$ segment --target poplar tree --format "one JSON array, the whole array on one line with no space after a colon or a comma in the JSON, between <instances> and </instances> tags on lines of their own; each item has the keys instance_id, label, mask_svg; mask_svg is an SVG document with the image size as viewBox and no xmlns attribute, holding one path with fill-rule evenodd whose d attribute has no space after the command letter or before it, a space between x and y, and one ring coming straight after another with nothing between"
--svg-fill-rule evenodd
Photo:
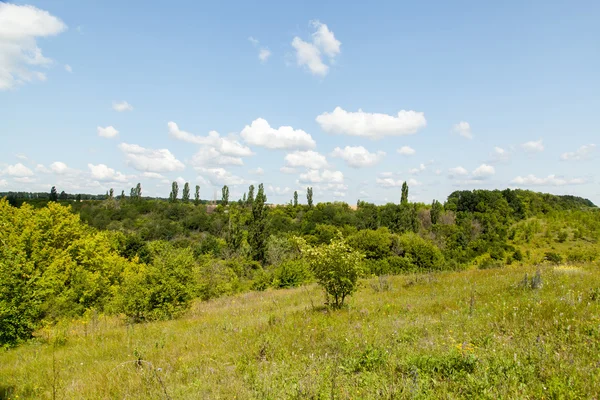
<instances>
[{"instance_id":1,"label":"poplar tree","mask_svg":"<svg viewBox=\"0 0 600 400\"><path fill-rule=\"evenodd\" d=\"M182 201L184 202L188 202L190 197L190 191L189 184L187 181L184 185L183 191L182 194Z\"/></svg>"}]
</instances>

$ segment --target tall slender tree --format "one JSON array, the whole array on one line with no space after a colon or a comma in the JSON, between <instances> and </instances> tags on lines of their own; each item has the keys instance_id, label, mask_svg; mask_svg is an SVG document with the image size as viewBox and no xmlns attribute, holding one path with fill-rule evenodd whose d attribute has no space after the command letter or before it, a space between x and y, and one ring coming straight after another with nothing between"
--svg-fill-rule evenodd
<instances>
[{"instance_id":1,"label":"tall slender tree","mask_svg":"<svg viewBox=\"0 0 600 400\"><path fill-rule=\"evenodd\" d=\"M169 200L172 202L176 202L178 196L179 186L178 188L178 184L175 180L172 184L172 190L170 194Z\"/></svg>"},{"instance_id":2,"label":"tall slender tree","mask_svg":"<svg viewBox=\"0 0 600 400\"><path fill-rule=\"evenodd\" d=\"M120 200L124 200L125 198L125 193L123 189L120 197Z\"/></svg>"},{"instance_id":3,"label":"tall slender tree","mask_svg":"<svg viewBox=\"0 0 600 400\"><path fill-rule=\"evenodd\" d=\"M199 205L200 203L200 197L199 193L200 191L200 187L201 186L197 185L195 187L195 196L194 203L195 205Z\"/></svg>"},{"instance_id":4,"label":"tall slender tree","mask_svg":"<svg viewBox=\"0 0 600 400\"><path fill-rule=\"evenodd\" d=\"M112 188L110 188L109 193L109 198L112 199L114 198L114 189Z\"/></svg>"},{"instance_id":5,"label":"tall slender tree","mask_svg":"<svg viewBox=\"0 0 600 400\"><path fill-rule=\"evenodd\" d=\"M311 208L313 207L313 188L311 187L307 187L307 203L310 209Z\"/></svg>"},{"instance_id":6,"label":"tall slender tree","mask_svg":"<svg viewBox=\"0 0 600 400\"><path fill-rule=\"evenodd\" d=\"M54 185L51 189L50 194L50 201L56 202L58 199L58 195L57 190L55 186Z\"/></svg>"},{"instance_id":7,"label":"tall slender tree","mask_svg":"<svg viewBox=\"0 0 600 400\"><path fill-rule=\"evenodd\" d=\"M298 206L298 195L297 191L294 191L293 202L294 207Z\"/></svg>"},{"instance_id":8,"label":"tall slender tree","mask_svg":"<svg viewBox=\"0 0 600 400\"><path fill-rule=\"evenodd\" d=\"M404 181L402 185L402 190L401 188L402 193L401 194L401 204L408 204L408 195L409 189L406 181Z\"/></svg>"},{"instance_id":9,"label":"tall slender tree","mask_svg":"<svg viewBox=\"0 0 600 400\"><path fill-rule=\"evenodd\" d=\"M190 195L190 189L189 184L187 181L184 185L183 191L182 194L182 201L187 203L188 201L189 203Z\"/></svg>"},{"instance_id":10,"label":"tall slender tree","mask_svg":"<svg viewBox=\"0 0 600 400\"><path fill-rule=\"evenodd\" d=\"M137 200L140 200L142 195L142 191L141 184L139 183L137 183L135 191L135 196Z\"/></svg>"},{"instance_id":11,"label":"tall slender tree","mask_svg":"<svg viewBox=\"0 0 600 400\"><path fill-rule=\"evenodd\" d=\"M255 191L254 185L250 185L249 187L247 199L247 205L251 206L254 201L254 189Z\"/></svg>"},{"instance_id":12,"label":"tall slender tree","mask_svg":"<svg viewBox=\"0 0 600 400\"><path fill-rule=\"evenodd\" d=\"M227 185L224 185L222 189L222 204L225 206L227 206L229 202L229 189Z\"/></svg>"},{"instance_id":13,"label":"tall slender tree","mask_svg":"<svg viewBox=\"0 0 600 400\"><path fill-rule=\"evenodd\" d=\"M439 201L435 200L433 200L432 205L430 211L430 218L433 225L437 224L440 218L443 207Z\"/></svg>"},{"instance_id":14,"label":"tall slender tree","mask_svg":"<svg viewBox=\"0 0 600 400\"><path fill-rule=\"evenodd\" d=\"M266 222L266 206L265 204L267 200L264 190L263 184L261 183L253 203L252 202L251 219L249 233L249 242L251 249L252 258L257 261L264 262L265 258L267 237Z\"/></svg>"}]
</instances>

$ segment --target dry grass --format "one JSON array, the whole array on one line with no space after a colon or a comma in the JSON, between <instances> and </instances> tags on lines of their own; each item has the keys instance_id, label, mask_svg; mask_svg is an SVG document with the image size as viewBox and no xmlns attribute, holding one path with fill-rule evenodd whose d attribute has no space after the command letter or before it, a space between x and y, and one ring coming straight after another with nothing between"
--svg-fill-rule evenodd
<instances>
[{"instance_id":1,"label":"dry grass","mask_svg":"<svg viewBox=\"0 0 600 400\"><path fill-rule=\"evenodd\" d=\"M333 313L322 307L323 295L317 286L296 289L248 293L205 303L197 302L187 315L179 320L127 326L119 318L89 315L84 321L71 321L39 333L38 340L0 354L0 398L79 399L137 399L160 398L182 399L431 398L591 398L600 391L600 302L589 294L600 289L600 272L595 264L577 268L586 273L565 273L566 268L542 267L543 288L537 290L518 287L526 272L531 276L537 268L525 267L389 277L384 291L377 280L363 281L361 290L349 300L349 308Z\"/></svg>"}]
</instances>

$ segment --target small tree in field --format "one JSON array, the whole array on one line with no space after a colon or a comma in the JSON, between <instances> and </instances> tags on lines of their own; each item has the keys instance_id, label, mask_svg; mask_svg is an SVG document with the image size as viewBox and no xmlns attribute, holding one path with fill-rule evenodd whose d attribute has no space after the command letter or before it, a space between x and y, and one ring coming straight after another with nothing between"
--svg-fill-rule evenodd
<instances>
[{"instance_id":1,"label":"small tree in field","mask_svg":"<svg viewBox=\"0 0 600 400\"><path fill-rule=\"evenodd\" d=\"M302 253L308 262L313 273L318 282L324 289L328 297L328 303L334 308L338 309L343 307L345 299L356 291L358 279L362 272L362 263L364 255L356 251L345 242L341 236L332 240L329 244L316 247L308 246L304 240L300 238L298 242Z\"/></svg>"}]
</instances>

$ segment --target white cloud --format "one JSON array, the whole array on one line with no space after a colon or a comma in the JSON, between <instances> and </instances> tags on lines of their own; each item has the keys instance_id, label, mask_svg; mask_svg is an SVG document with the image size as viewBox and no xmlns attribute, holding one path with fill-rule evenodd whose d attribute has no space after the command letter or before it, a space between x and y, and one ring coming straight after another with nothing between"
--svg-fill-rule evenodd
<instances>
[{"instance_id":1,"label":"white cloud","mask_svg":"<svg viewBox=\"0 0 600 400\"><path fill-rule=\"evenodd\" d=\"M252 169L248 172L251 174L256 175L264 175L264 171L263 168L259 167L258 168Z\"/></svg>"},{"instance_id":2,"label":"white cloud","mask_svg":"<svg viewBox=\"0 0 600 400\"><path fill-rule=\"evenodd\" d=\"M12 165L8 165L5 169L1 171L2 173L10 176L21 177L33 176L34 175L33 171L21 163L19 163Z\"/></svg>"},{"instance_id":3,"label":"white cloud","mask_svg":"<svg viewBox=\"0 0 600 400\"><path fill-rule=\"evenodd\" d=\"M453 132L459 134L459 135L468 139L472 139L473 137L471 130L470 124L468 122L462 121L453 126Z\"/></svg>"},{"instance_id":4,"label":"white cloud","mask_svg":"<svg viewBox=\"0 0 600 400\"><path fill-rule=\"evenodd\" d=\"M351 146L347 146L343 149L337 146L331 154L332 157L338 157L344 159L349 166L356 168L369 167L377 164L385 157L386 153L382 151L375 152L372 153L362 146L351 147Z\"/></svg>"},{"instance_id":5,"label":"white cloud","mask_svg":"<svg viewBox=\"0 0 600 400\"><path fill-rule=\"evenodd\" d=\"M213 185L217 186L220 185L235 185L247 183L247 181L240 177L232 174L228 171L223 168L199 168L198 170L203 176L205 178Z\"/></svg>"},{"instance_id":6,"label":"white cloud","mask_svg":"<svg viewBox=\"0 0 600 400\"><path fill-rule=\"evenodd\" d=\"M127 176L109 167L104 164L100 164L96 165L89 163L88 167L90 170L92 178L100 181L121 182L127 182L128 180Z\"/></svg>"},{"instance_id":7,"label":"white cloud","mask_svg":"<svg viewBox=\"0 0 600 400\"><path fill-rule=\"evenodd\" d=\"M5 179L0 179L0 187L4 187L8 186L8 181Z\"/></svg>"},{"instance_id":8,"label":"white cloud","mask_svg":"<svg viewBox=\"0 0 600 400\"><path fill-rule=\"evenodd\" d=\"M325 156L315 151L310 150L308 151L296 151L292 153L289 153L285 156L286 166L291 167L305 167L311 169L321 169L327 167L328 163Z\"/></svg>"},{"instance_id":9,"label":"white cloud","mask_svg":"<svg viewBox=\"0 0 600 400\"><path fill-rule=\"evenodd\" d=\"M574 161L586 159L590 157L595 150L596 146L595 144L589 144L582 146L574 152L566 152L561 155L561 160L568 161L572 160Z\"/></svg>"},{"instance_id":10,"label":"white cloud","mask_svg":"<svg viewBox=\"0 0 600 400\"><path fill-rule=\"evenodd\" d=\"M259 117L241 131L241 137L248 143L252 145L260 146L271 149L312 149L317 146L311 135L300 129L295 130L290 126L282 126L276 129L271 127L267 121Z\"/></svg>"},{"instance_id":11,"label":"white cloud","mask_svg":"<svg viewBox=\"0 0 600 400\"><path fill-rule=\"evenodd\" d=\"M340 171L325 170L321 171L317 170L310 170L305 173L300 174L299 179L300 183L343 183L344 179L343 173Z\"/></svg>"},{"instance_id":12,"label":"white cloud","mask_svg":"<svg viewBox=\"0 0 600 400\"><path fill-rule=\"evenodd\" d=\"M343 198L347 195L346 194L345 192L338 191L334 191L333 194L334 197L339 198Z\"/></svg>"},{"instance_id":13,"label":"white cloud","mask_svg":"<svg viewBox=\"0 0 600 400\"><path fill-rule=\"evenodd\" d=\"M472 172L472 176L476 179L484 179L489 177L495 174L495 168L492 166L485 164L483 164L478 167Z\"/></svg>"},{"instance_id":14,"label":"white cloud","mask_svg":"<svg viewBox=\"0 0 600 400\"><path fill-rule=\"evenodd\" d=\"M243 145L238 141L232 138L226 137L221 137L219 133L215 131L210 131L208 136L199 136L179 129L178 125L174 122L168 122L169 135L176 139L190 143L212 146L215 150L224 155L238 157L250 156L254 154L249 147Z\"/></svg>"},{"instance_id":15,"label":"white cloud","mask_svg":"<svg viewBox=\"0 0 600 400\"><path fill-rule=\"evenodd\" d=\"M527 152L532 152L530 153L537 152L542 152L544 149L544 147L542 139L541 139L537 141L530 141L522 144L521 147Z\"/></svg>"},{"instance_id":16,"label":"white cloud","mask_svg":"<svg viewBox=\"0 0 600 400\"><path fill-rule=\"evenodd\" d=\"M258 56L261 62L266 62L271 55L271 51L269 49L265 48L261 48L259 51L259 55Z\"/></svg>"},{"instance_id":17,"label":"white cloud","mask_svg":"<svg viewBox=\"0 0 600 400\"><path fill-rule=\"evenodd\" d=\"M193 166L198 167L206 166L223 165L243 165L243 161L241 158L224 155L212 147L202 147L193 157L191 162Z\"/></svg>"},{"instance_id":18,"label":"white cloud","mask_svg":"<svg viewBox=\"0 0 600 400\"><path fill-rule=\"evenodd\" d=\"M14 178L15 183L16 182L23 183L33 183L37 182L37 178L27 177L16 177L18 178Z\"/></svg>"},{"instance_id":19,"label":"white cloud","mask_svg":"<svg viewBox=\"0 0 600 400\"><path fill-rule=\"evenodd\" d=\"M452 177L459 176L465 176L469 174L467 170L464 167L460 166L456 166L458 167L451 168L447 171L449 171L449 177L454 178Z\"/></svg>"},{"instance_id":20,"label":"white cloud","mask_svg":"<svg viewBox=\"0 0 600 400\"><path fill-rule=\"evenodd\" d=\"M106 128L98 126L97 128L97 132L98 136L104 137L107 138L113 138L117 136L119 132L112 126L104 127Z\"/></svg>"},{"instance_id":21,"label":"white cloud","mask_svg":"<svg viewBox=\"0 0 600 400\"><path fill-rule=\"evenodd\" d=\"M408 172L411 174L417 174L426 170L426 165L422 163L418 166L420 167L410 169Z\"/></svg>"},{"instance_id":22,"label":"white cloud","mask_svg":"<svg viewBox=\"0 0 600 400\"><path fill-rule=\"evenodd\" d=\"M544 178L542 177L537 177L531 174L526 176L518 176L511 181L511 183L519 185L530 186L563 186L570 185L585 184L586 180L583 178L571 178L573 179L562 178L555 175L550 175Z\"/></svg>"},{"instance_id":23,"label":"white cloud","mask_svg":"<svg viewBox=\"0 0 600 400\"><path fill-rule=\"evenodd\" d=\"M285 174L294 174L297 172L296 168L289 167L285 166L284 166L280 168L280 172L284 173Z\"/></svg>"},{"instance_id":24,"label":"white cloud","mask_svg":"<svg viewBox=\"0 0 600 400\"><path fill-rule=\"evenodd\" d=\"M57 161L50 164L50 170L55 173L58 174L62 174L67 173L69 169L67 165L65 163Z\"/></svg>"},{"instance_id":25,"label":"white cloud","mask_svg":"<svg viewBox=\"0 0 600 400\"><path fill-rule=\"evenodd\" d=\"M36 67L46 67L54 63L51 59L44 56L41 49L37 45L36 38L54 36L66 30L67 26L58 18L45 11L29 5L19 5L0 2L0 90L7 90L25 82L36 80L44 81L46 77L44 73L30 69Z\"/></svg>"},{"instance_id":26,"label":"white cloud","mask_svg":"<svg viewBox=\"0 0 600 400\"><path fill-rule=\"evenodd\" d=\"M401 148L397 149L397 152L402 155L405 155L410 156L415 154L416 152L417 151L408 146L402 146Z\"/></svg>"},{"instance_id":27,"label":"white cloud","mask_svg":"<svg viewBox=\"0 0 600 400\"><path fill-rule=\"evenodd\" d=\"M323 54L329 57L331 63L333 63L336 56L341 52L340 48L341 42L335 38L334 34L328 29L327 25L323 24L318 21L312 21L311 24L316 30L312 35L312 43L307 42L296 36L291 43L296 53L296 61L298 66L306 68L314 75L325 76L329 70L329 66L323 60Z\"/></svg>"},{"instance_id":28,"label":"white cloud","mask_svg":"<svg viewBox=\"0 0 600 400\"><path fill-rule=\"evenodd\" d=\"M376 178L376 183L380 186L386 188L397 187L401 187L405 181L405 180L400 179L396 180L390 177L386 178ZM409 186L418 186L422 184L420 182L412 178L406 181Z\"/></svg>"},{"instance_id":29,"label":"white cloud","mask_svg":"<svg viewBox=\"0 0 600 400\"><path fill-rule=\"evenodd\" d=\"M336 107L332 113L326 112L318 116L316 120L324 131L330 133L345 134L353 136L368 137L372 139L378 139L387 136L398 136L414 134L420 129L426 127L426 120L423 112L419 112L402 110L397 113L397 116L379 113L366 113L359 109L358 112L350 112L346 111L340 107Z\"/></svg>"},{"instance_id":30,"label":"white cloud","mask_svg":"<svg viewBox=\"0 0 600 400\"><path fill-rule=\"evenodd\" d=\"M152 172L145 172L141 175L144 177L152 179L164 179L166 178L162 175L158 173Z\"/></svg>"},{"instance_id":31,"label":"white cloud","mask_svg":"<svg viewBox=\"0 0 600 400\"><path fill-rule=\"evenodd\" d=\"M174 180L178 183L178 185L180 190L182 190L186 182L186 181L183 177L179 177Z\"/></svg>"},{"instance_id":32,"label":"white cloud","mask_svg":"<svg viewBox=\"0 0 600 400\"><path fill-rule=\"evenodd\" d=\"M51 172L50 169L49 169L42 164L37 164L35 168L36 171L42 173L49 173Z\"/></svg>"},{"instance_id":33,"label":"white cloud","mask_svg":"<svg viewBox=\"0 0 600 400\"><path fill-rule=\"evenodd\" d=\"M122 101L120 102L113 102L112 109L118 112L132 111L133 110L133 106L126 101Z\"/></svg>"},{"instance_id":34,"label":"white cloud","mask_svg":"<svg viewBox=\"0 0 600 400\"><path fill-rule=\"evenodd\" d=\"M276 195L283 195L287 194L291 192L291 189L288 187L282 188L278 186L276 187L275 187L271 185L268 188L269 192L273 192Z\"/></svg>"},{"instance_id":35,"label":"white cloud","mask_svg":"<svg viewBox=\"0 0 600 400\"><path fill-rule=\"evenodd\" d=\"M127 164L139 171L154 172L170 172L184 169L185 167L183 163L176 159L174 155L167 149L147 149L135 144L120 143L118 147L125 154L126 158Z\"/></svg>"},{"instance_id":36,"label":"white cloud","mask_svg":"<svg viewBox=\"0 0 600 400\"><path fill-rule=\"evenodd\" d=\"M501 163L508 162L510 159L510 155L509 151L503 148L496 146L495 146L493 151L491 155L491 158L490 163Z\"/></svg>"},{"instance_id":37,"label":"white cloud","mask_svg":"<svg viewBox=\"0 0 600 400\"><path fill-rule=\"evenodd\" d=\"M74 72L73 71L72 68L69 64L65 64L64 68L66 69L64 70L70 73Z\"/></svg>"},{"instance_id":38,"label":"white cloud","mask_svg":"<svg viewBox=\"0 0 600 400\"><path fill-rule=\"evenodd\" d=\"M259 41L253 37L251 36L247 39L255 46L259 45Z\"/></svg>"}]
</instances>

